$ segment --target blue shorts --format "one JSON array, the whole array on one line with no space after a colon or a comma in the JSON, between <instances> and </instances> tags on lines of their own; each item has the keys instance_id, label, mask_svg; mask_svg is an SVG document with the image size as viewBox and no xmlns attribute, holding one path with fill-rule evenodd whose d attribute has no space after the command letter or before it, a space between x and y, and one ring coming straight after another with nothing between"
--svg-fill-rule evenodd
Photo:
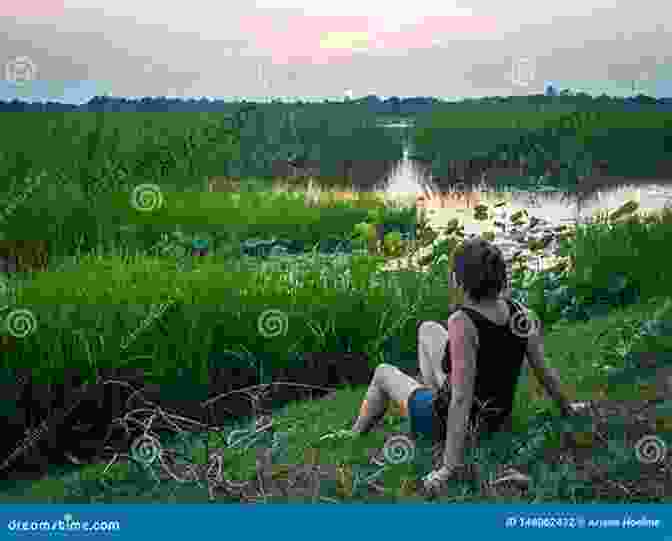
<instances>
[{"instance_id":1,"label":"blue shorts","mask_svg":"<svg viewBox=\"0 0 672 541\"><path fill-rule=\"evenodd\" d=\"M421 436L432 440L433 436L432 423L433 425L433 409L432 402L434 394L433 389L421 387L413 391L408 400L408 412L411 432L417 436Z\"/></svg>"},{"instance_id":2,"label":"blue shorts","mask_svg":"<svg viewBox=\"0 0 672 541\"><path fill-rule=\"evenodd\" d=\"M410 432L415 435L431 441L435 440L433 428L433 406L434 390L426 387L420 387L412 392L408 400L408 415L410 423ZM478 431L477 438L478 439L498 431L506 418L487 424Z\"/></svg>"}]
</instances>

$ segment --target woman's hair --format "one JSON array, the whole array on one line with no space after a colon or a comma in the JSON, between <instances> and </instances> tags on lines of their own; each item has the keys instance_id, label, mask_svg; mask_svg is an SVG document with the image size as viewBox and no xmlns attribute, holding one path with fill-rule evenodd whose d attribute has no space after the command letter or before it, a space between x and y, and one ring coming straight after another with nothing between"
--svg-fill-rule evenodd
<instances>
[{"instance_id":1,"label":"woman's hair","mask_svg":"<svg viewBox=\"0 0 672 541\"><path fill-rule=\"evenodd\" d=\"M496 298L506 286L507 277L506 266L501 250L496 246L480 237L462 243L456 250L454 256L454 269L456 280L475 302L485 298Z\"/></svg>"}]
</instances>

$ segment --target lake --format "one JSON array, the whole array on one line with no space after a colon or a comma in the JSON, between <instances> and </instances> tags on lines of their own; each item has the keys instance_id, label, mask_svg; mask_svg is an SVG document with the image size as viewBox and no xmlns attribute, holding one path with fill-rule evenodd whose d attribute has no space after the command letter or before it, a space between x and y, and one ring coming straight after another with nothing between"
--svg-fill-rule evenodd
<instances>
[{"instance_id":1,"label":"lake","mask_svg":"<svg viewBox=\"0 0 672 541\"><path fill-rule=\"evenodd\" d=\"M590 185L606 187L580 200L574 195L567 195L557 191L514 190L510 195L510 205L514 210L535 208L535 214L554 223L562 223L577 219L582 221L598 213L614 210L630 200L638 201L641 212L657 212L672 205L672 175L667 179L630 178L611 176L596 176L590 179ZM409 158L412 149L407 145L402 159L393 169L382 190L391 199L416 201L419 196L427 196L438 191L433 185L433 178L425 166ZM450 200L454 207L466 207L469 201L488 200L489 191L484 184L462 198ZM404 129L412 127L412 123L406 122L381 124L392 129Z\"/></svg>"}]
</instances>

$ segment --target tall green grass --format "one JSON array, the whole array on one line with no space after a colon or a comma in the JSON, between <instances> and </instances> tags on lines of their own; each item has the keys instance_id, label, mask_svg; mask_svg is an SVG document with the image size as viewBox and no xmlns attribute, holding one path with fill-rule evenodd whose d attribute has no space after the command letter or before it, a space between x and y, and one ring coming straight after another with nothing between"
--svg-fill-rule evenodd
<instances>
[{"instance_id":1,"label":"tall green grass","mask_svg":"<svg viewBox=\"0 0 672 541\"><path fill-rule=\"evenodd\" d=\"M416 362L415 326L418 320L445 319L448 305L460 301L460 294L447 283L445 265L426 275L412 272L382 273L383 259L360 253L338 259L313 254L264 262L239 256L236 245L247 235L279 232L313 239L331 233L349 234L353 225L369 214L369 210L335 205L332 209L312 207L300 198L249 194L236 198L226 194L209 196L165 189L165 206L145 214L132 209L127 196L135 185L103 168L93 175L79 170L78 181L47 184L9 218L10 236L51 240L55 257L49 270L12 285L12 306L30 310L39 324L33 333L19 341L16 350L3 356L3 366L32 367L37 379L56 380L64 368L79 367L84 374L95 376L99 366L140 367L155 381L173 381L180 370L207 384L211 352L230 351L249 354L260 371L289 360L290 354L314 351L363 351L376 364L385 360L410 369ZM567 247L574 264L564 280L582 290L606 287L615 269L640 287L640 303L581 324L549 319L546 349L549 363L560 370L574 400L592 399L608 367L625 366L625 352L637 341L639 324L650 318L663 298L672 297L670 268L660 263L672 225L669 212L647 223L633 219L617 224L581 226ZM291 434L290 461L300 461L306 448L321 447L326 463L360 465L365 449L380 447L380 434L371 434L356 442L320 439L323 434L346 428L358 410L364 387L340 390L335 402L292 405L276 420ZM158 255L149 249L177 226L195 234L225 230L219 248L205 260L185 264L184 253ZM538 412L552 408L548 399L533 394L533 387L523 380L516 397L514 435L525 436L527 426ZM285 331L269 338L260 331L260 316L271 309L285 317ZM228 468L234 478L250 477L251 453L232 452ZM89 137L86 151L105 164L107 142ZM34 498L57 497L58 487L50 482L33 487ZM165 187L158 157L148 178ZM68 160L38 164L60 175ZM138 330L149 316L150 323L124 349L121 342ZM545 317L547 313L543 299L529 303L531 309ZM639 399L636 388L620 387L620 397ZM158 317L151 318L151 308L165 302L170 307ZM114 129L110 149L116 149L123 139ZM131 250L123 229L137 241ZM399 428L401 420L391 417L391 428Z\"/></svg>"},{"instance_id":2,"label":"tall green grass","mask_svg":"<svg viewBox=\"0 0 672 541\"><path fill-rule=\"evenodd\" d=\"M661 314L659 301L615 311L607 317L589 322L556 327L544 337L547 363L559 369L567 393L573 400L586 401L602 397L605 391L611 399L638 400L638 390L631 385L605 386L608 372L625 366L624 353L638 341L641 323L660 317L669 319L670 314ZM386 433L399 433L409 429L405 420L391 413L386 417L385 431L368 434L354 440L338 434L348 429L359 408L365 390L363 386L339 390L332 400L295 403L274 414L274 430L287 433L288 443L283 463L304 464L306 450L319 450L320 463L340 466L347 472L365 471L372 450L382 448ZM144 478L124 463L117 463L106 471L105 464L88 466L66 477L52 477L31 485L29 491L24 484L3 495L2 500L14 502L153 501L172 502L187 502L196 497L205 502L206 491L189 483L179 484L163 481L163 491L122 499L100 484L102 479L115 487L114 480ZM520 381L514 404L514 422L510 440L530 440L529 430L541 413L552 409L552 404L525 375ZM233 481L250 481L256 479L255 448L228 448L221 435L213 434L209 439L209 445L223 454L226 478ZM554 486L536 469L533 473L535 481L529 496L503 500L507 502L591 502L578 496L572 498L560 492L565 483ZM418 473L411 464L389 466L380 481L387 501L415 501L409 496L400 495L399 489L403 482L417 478ZM481 502L485 497L477 490L464 485L462 495L443 496L440 502ZM557 433L544 433L536 453L557 446ZM203 450L194 449L190 458L199 464L208 463ZM341 502L364 502L367 498L360 493L348 496L346 490ZM618 469L621 460L614 456L609 460L613 469ZM484 460L475 449L467 460ZM249 425L243 421L235 426L245 429ZM628 503L625 496L620 503Z\"/></svg>"}]
</instances>

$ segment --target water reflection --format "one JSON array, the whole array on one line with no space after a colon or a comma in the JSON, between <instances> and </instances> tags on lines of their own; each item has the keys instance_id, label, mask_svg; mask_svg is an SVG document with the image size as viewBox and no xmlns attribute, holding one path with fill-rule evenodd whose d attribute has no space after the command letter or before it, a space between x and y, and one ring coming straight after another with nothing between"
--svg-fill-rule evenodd
<instances>
[{"instance_id":1,"label":"water reflection","mask_svg":"<svg viewBox=\"0 0 672 541\"><path fill-rule=\"evenodd\" d=\"M637 179L611 176L591 177L584 180L582 192L567 193L549 186L541 186L534 189L507 188L496 188L483 176L478 184L457 183L448 187L442 186L431 176L428 165L409 159L410 149L405 147L403 158L394 168L378 190L383 192L386 199L403 203L412 203L420 200L443 208L470 207L479 202L486 203L501 199L495 192L505 192L510 205L513 209L534 208L537 215L552 222L585 221L593 216L614 210L628 201L636 201L642 213L657 212L672 206L672 179Z\"/></svg>"},{"instance_id":2,"label":"water reflection","mask_svg":"<svg viewBox=\"0 0 672 541\"><path fill-rule=\"evenodd\" d=\"M487 204L490 200L501 200L493 192L506 192L506 198L514 209L535 209L535 214L548 220L559 222L581 220L616 209L631 199L639 203L641 212L657 212L671 205L672 197L672 162L659 179L618 177L602 171L581 180L579 191L565 192L548 185L537 185L531 188L510 187L516 183L520 186L530 185L529 179L523 176L522 166L498 166L477 178L475 173L456 163L455 175L464 178L463 182L431 176L432 162L417 158L411 145L409 130L414 124L406 122L396 124L380 124L386 127L399 130L404 144L402 160L344 160L341 172L334 177L305 174L312 177L324 188L340 187L351 192L381 192L387 200L400 204L417 204L421 198L424 205L456 208L469 208L480 202ZM494 178L508 182L508 187L494 184Z\"/></svg>"}]
</instances>

